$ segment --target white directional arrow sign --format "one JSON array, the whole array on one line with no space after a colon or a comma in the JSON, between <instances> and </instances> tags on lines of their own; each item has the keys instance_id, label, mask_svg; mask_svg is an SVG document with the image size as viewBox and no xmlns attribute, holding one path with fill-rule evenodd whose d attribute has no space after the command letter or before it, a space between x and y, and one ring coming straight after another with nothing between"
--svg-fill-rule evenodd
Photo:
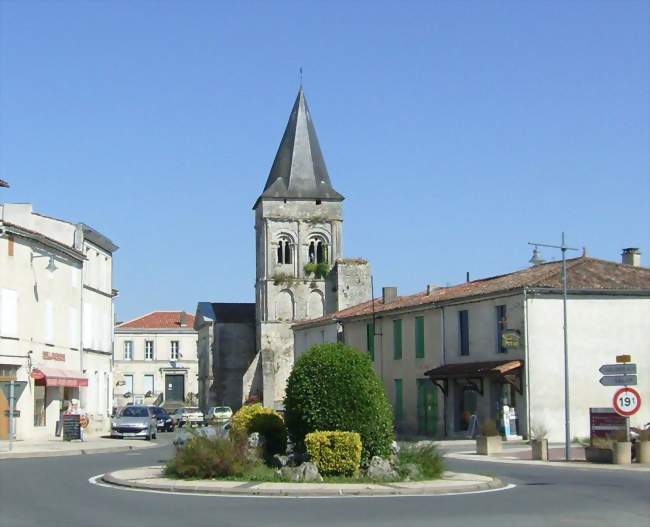
<instances>
[{"instance_id":1,"label":"white directional arrow sign","mask_svg":"<svg viewBox=\"0 0 650 527\"><path fill-rule=\"evenodd\" d=\"M604 375L636 375L637 371L637 365L634 363L627 363L625 364L605 364L599 368L599 372Z\"/></svg>"},{"instance_id":2,"label":"white directional arrow sign","mask_svg":"<svg viewBox=\"0 0 650 527\"><path fill-rule=\"evenodd\" d=\"M633 386L637 385L637 375L611 375L602 377L599 381L601 385L606 386Z\"/></svg>"}]
</instances>

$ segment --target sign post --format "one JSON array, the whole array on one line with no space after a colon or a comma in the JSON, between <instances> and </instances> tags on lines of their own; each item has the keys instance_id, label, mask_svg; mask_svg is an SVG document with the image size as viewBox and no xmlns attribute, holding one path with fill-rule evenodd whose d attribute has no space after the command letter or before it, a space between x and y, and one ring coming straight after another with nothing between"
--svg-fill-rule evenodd
<instances>
[{"instance_id":1,"label":"sign post","mask_svg":"<svg viewBox=\"0 0 650 527\"><path fill-rule=\"evenodd\" d=\"M15 411L15 403L20 397L27 383L26 381L12 381L6 381L0 382L0 388L4 391L5 395L9 402L9 410L8 414L9 420L9 451L12 451L12 445L15 434L15 422L14 417L21 414Z\"/></svg>"},{"instance_id":2,"label":"sign post","mask_svg":"<svg viewBox=\"0 0 650 527\"><path fill-rule=\"evenodd\" d=\"M625 430L626 442L630 442L630 428L629 417L637 412L641 405L641 398L639 392L630 386L637 386L637 367L635 363L631 363L631 355L616 355L616 364L606 364L600 367L599 372L604 375L599 381L602 386L623 386L614 393L612 405L616 413L625 418Z\"/></svg>"}]
</instances>

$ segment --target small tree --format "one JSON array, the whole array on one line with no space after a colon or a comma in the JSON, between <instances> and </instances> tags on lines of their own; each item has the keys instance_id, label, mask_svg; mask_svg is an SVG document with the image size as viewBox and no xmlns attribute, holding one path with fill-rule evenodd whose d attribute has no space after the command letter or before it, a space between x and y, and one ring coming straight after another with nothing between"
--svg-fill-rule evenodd
<instances>
[{"instance_id":1,"label":"small tree","mask_svg":"<svg viewBox=\"0 0 650 527\"><path fill-rule=\"evenodd\" d=\"M290 437L299 448L304 448L304 439L306 434L317 431L346 431L359 433L362 441L362 463L367 463L373 455L386 456L390 453L390 445L394 439L393 412L383 386L373 369L371 361L367 355L350 346L339 343L316 345L305 352L296 363L288 379L285 400L285 419Z\"/></svg>"}]
</instances>

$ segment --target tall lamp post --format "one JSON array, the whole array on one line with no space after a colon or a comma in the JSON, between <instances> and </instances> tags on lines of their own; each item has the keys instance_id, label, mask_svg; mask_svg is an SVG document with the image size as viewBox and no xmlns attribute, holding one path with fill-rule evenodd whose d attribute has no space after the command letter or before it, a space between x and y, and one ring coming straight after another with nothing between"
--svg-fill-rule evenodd
<instances>
[{"instance_id":1,"label":"tall lamp post","mask_svg":"<svg viewBox=\"0 0 650 527\"><path fill-rule=\"evenodd\" d=\"M571 461L571 456L570 413L569 376L568 349L568 334L567 311L567 283L566 260L566 250L578 251L577 248L568 247L565 243L565 235L563 231L561 245L534 243L529 242L529 245L535 246L533 256L530 261L535 265L543 262L539 256L537 247L544 247L560 249L562 253L562 272L563 306L563 327L564 349L564 388L565 410L565 457L566 461Z\"/></svg>"}]
</instances>

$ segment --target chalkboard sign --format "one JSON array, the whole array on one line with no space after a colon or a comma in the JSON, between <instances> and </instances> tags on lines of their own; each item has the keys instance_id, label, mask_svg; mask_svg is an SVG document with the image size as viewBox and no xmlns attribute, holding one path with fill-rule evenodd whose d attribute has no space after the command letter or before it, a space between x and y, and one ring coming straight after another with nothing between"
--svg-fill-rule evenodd
<instances>
[{"instance_id":1,"label":"chalkboard sign","mask_svg":"<svg viewBox=\"0 0 650 527\"><path fill-rule=\"evenodd\" d=\"M80 440L81 438L80 415L63 415L63 441L69 441L77 439Z\"/></svg>"}]
</instances>

